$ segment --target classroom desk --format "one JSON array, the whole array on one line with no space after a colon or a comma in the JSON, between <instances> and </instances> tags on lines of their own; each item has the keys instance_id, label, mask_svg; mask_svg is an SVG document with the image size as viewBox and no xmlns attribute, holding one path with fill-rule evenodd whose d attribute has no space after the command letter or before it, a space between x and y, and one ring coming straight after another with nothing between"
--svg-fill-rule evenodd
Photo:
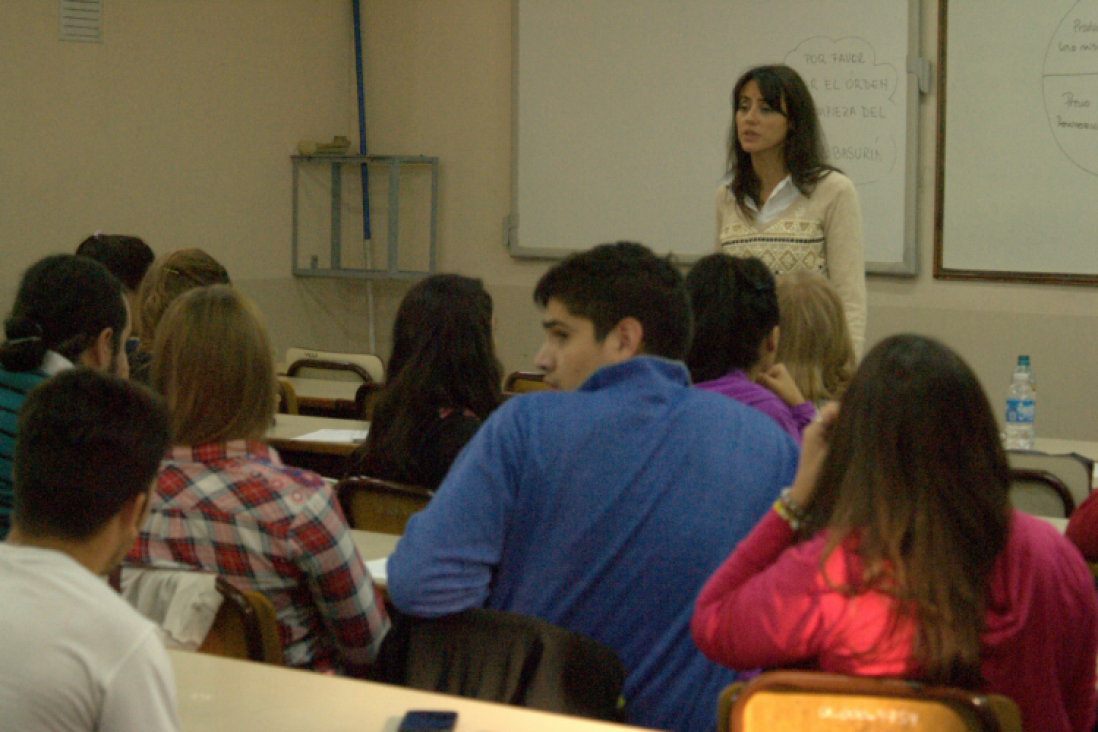
<instances>
[{"instance_id":1,"label":"classroom desk","mask_svg":"<svg viewBox=\"0 0 1098 732\"><path fill-rule=\"evenodd\" d=\"M277 414L273 425L267 434L267 442L277 450L286 465L312 470L324 476L337 479L342 476L347 458L359 444L348 442L304 441L295 438L324 429L367 430L370 422L299 415Z\"/></svg>"},{"instance_id":2,"label":"classroom desk","mask_svg":"<svg viewBox=\"0 0 1098 732\"><path fill-rule=\"evenodd\" d=\"M396 732L404 712L414 709L457 711L456 732L621 732L636 728L440 694L197 653L173 650L167 652L174 668L181 725L183 732L302 732L309 729L330 732Z\"/></svg>"},{"instance_id":3,"label":"classroom desk","mask_svg":"<svg viewBox=\"0 0 1098 732\"><path fill-rule=\"evenodd\" d=\"M1044 438L1038 437L1035 441L1035 450L1055 455L1075 453L1098 463L1098 442Z\"/></svg>"},{"instance_id":4,"label":"classroom desk","mask_svg":"<svg viewBox=\"0 0 1098 732\"><path fill-rule=\"evenodd\" d=\"M337 414L353 414L357 389L362 385L362 381L344 381L299 377L280 376L293 386L296 393L299 409L304 414L316 413L322 416L333 416Z\"/></svg>"},{"instance_id":5,"label":"classroom desk","mask_svg":"<svg viewBox=\"0 0 1098 732\"><path fill-rule=\"evenodd\" d=\"M373 578L375 585L384 590L387 586L387 575L385 569L385 562L393 552L400 537L398 535L352 529L350 531L352 539L360 556L367 565Z\"/></svg>"}]
</instances>

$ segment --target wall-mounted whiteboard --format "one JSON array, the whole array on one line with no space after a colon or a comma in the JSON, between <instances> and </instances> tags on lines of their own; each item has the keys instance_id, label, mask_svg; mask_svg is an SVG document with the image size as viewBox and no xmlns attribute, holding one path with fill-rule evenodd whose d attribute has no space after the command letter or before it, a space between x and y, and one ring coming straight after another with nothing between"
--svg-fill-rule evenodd
<instances>
[{"instance_id":1,"label":"wall-mounted whiteboard","mask_svg":"<svg viewBox=\"0 0 1098 732\"><path fill-rule=\"evenodd\" d=\"M1007 12L998 0L940 0L939 112L935 268L936 277L1083 284L1098 283L1098 226L1094 223L1098 192L1098 0L1013 0Z\"/></svg>"},{"instance_id":2,"label":"wall-mounted whiteboard","mask_svg":"<svg viewBox=\"0 0 1098 732\"><path fill-rule=\"evenodd\" d=\"M692 259L715 250L715 191L726 170L726 138L731 116L730 90L741 73L753 65L785 62L798 70L812 88L829 146L830 161L854 180L861 200L867 265L869 272L907 275L916 273L915 208L917 78L907 70L917 51L919 0L514 0L514 143L513 208L508 224L508 243L515 257L556 257L606 241L630 239Z\"/></svg>"}]
</instances>

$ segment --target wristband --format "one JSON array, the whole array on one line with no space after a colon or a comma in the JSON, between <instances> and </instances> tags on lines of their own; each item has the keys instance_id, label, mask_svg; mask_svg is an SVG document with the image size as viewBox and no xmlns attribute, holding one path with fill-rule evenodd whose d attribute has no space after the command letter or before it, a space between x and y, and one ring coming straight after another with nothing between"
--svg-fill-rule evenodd
<instances>
[{"instance_id":1,"label":"wristband","mask_svg":"<svg viewBox=\"0 0 1098 732\"><path fill-rule=\"evenodd\" d=\"M799 532L807 517L805 510L796 504L791 497L791 487L786 487L781 492L778 499L774 502L774 510L782 519L786 521L795 532Z\"/></svg>"}]
</instances>

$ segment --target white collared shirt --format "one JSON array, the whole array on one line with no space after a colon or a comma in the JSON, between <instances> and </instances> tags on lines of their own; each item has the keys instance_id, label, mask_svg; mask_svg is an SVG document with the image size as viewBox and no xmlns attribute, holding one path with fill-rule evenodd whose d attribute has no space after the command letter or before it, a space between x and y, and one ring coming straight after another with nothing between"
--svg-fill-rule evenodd
<instances>
[{"instance_id":1,"label":"white collared shirt","mask_svg":"<svg viewBox=\"0 0 1098 732\"><path fill-rule=\"evenodd\" d=\"M777 186L763 205L760 211L753 200L748 197L745 201L746 207L755 212L755 222L759 225L764 225L775 219L788 208L799 194L798 190L793 184L791 175L787 175Z\"/></svg>"},{"instance_id":2,"label":"white collared shirt","mask_svg":"<svg viewBox=\"0 0 1098 732\"><path fill-rule=\"evenodd\" d=\"M39 369L48 376L54 376L62 371L74 368L74 364L62 355L52 350L48 350Z\"/></svg>"}]
</instances>

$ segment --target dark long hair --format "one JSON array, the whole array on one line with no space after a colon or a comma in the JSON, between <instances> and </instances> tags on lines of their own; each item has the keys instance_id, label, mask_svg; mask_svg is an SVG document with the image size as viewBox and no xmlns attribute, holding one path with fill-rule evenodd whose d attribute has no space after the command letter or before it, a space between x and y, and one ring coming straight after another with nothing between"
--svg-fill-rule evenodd
<instances>
[{"instance_id":1,"label":"dark long hair","mask_svg":"<svg viewBox=\"0 0 1098 732\"><path fill-rule=\"evenodd\" d=\"M440 417L441 410L470 411L481 420L485 420L501 401L501 368L495 356L491 330L492 301L480 280L451 274L439 274L424 279L409 291L399 307L394 324L392 353L388 365L388 379L385 387L375 403L367 440L352 458L350 472L412 482L404 475L406 461L414 459L423 435Z\"/></svg>"},{"instance_id":2,"label":"dark long hair","mask_svg":"<svg viewBox=\"0 0 1098 732\"><path fill-rule=\"evenodd\" d=\"M751 211L744 205L748 197L757 203L761 190L761 181L753 168L750 154L744 151L739 142L736 128L735 111L744 87L751 81L755 82L763 99L774 109L782 110L789 123L789 129L784 145L784 165L797 189L806 197L810 195L818 181L829 173L838 169L826 163L827 154L822 132L810 91L798 73L786 65L770 65L751 68L735 84L732 96L733 119L729 129L727 145L728 154L727 163L731 180L729 187L743 215L753 218Z\"/></svg>"},{"instance_id":3,"label":"dark long hair","mask_svg":"<svg viewBox=\"0 0 1098 732\"><path fill-rule=\"evenodd\" d=\"M695 319L695 333L686 360L693 382L698 383L718 379L734 369L748 370L758 362L763 341L779 322L779 311L774 276L762 261L754 257L738 258L720 253L706 256L697 262L686 276L685 282Z\"/></svg>"},{"instance_id":4,"label":"dark long hair","mask_svg":"<svg viewBox=\"0 0 1098 732\"><path fill-rule=\"evenodd\" d=\"M1009 468L1001 445L995 415L974 373L955 352L930 338L901 334L882 341L865 358L845 394L813 500L807 508L811 518L809 529L826 527L829 533L824 557L850 539L863 562L863 575L854 592L875 590L895 597L896 619L909 618L917 628L913 655L927 682L972 688L981 686L980 651L988 577L1009 533Z\"/></svg>"}]
</instances>

